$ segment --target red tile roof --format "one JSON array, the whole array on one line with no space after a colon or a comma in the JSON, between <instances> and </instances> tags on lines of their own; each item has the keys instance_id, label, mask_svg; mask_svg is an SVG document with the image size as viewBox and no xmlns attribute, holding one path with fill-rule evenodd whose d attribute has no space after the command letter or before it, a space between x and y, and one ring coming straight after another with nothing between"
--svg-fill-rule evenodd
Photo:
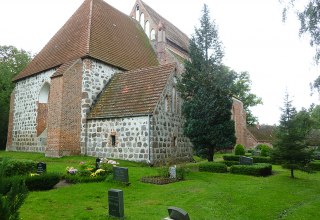
<instances>
[{"instance_id":1,"label":"red tile roof","mask_svg":"<svg viewBox=\"0 0 320 220\"><path fill-rule=\"evenodd\" d=\"M39 53L35 57L31 62L14 80L18 80L61 65L71 60L88 56L123 69L129 70L151 66L158 65L156 55L147 37L138 23L131 18L101 0L85 0L81 6L77 10L56 34L51 39Z\"/></svg>"},{"instance_id":2,"label":"red tile roof","mask_svg":"<svg viewBox=\"0 0 320 220\"><path fill-rule=\"evenodd\" d=\"M175 71L176 64L169 64L130 71L114 75L110 82L106 87L105 91L103 91L97 101L93 106L89 115L89 119L100 118L106 118L152 114L158 102L168 80L169 75Z\"/></svg>"},{"instance_id":3,"label":"red tile roof","mask_svg":"<svg viewBox=\"0 0 320 220\"><path fill-rule=\"evenodd\" d=\"M143 5L143 6L151 17L153 21L157 24L161 23L160 22L164 23L164 25L166 32L166 38L172 42L180 47L187 52L189 51L189 42L190 40L186 34L185 34L170 22L164 18L160 15L154 10L149 6L147 4L140 0L140 1Z\"/></svg>"}]
</instances>

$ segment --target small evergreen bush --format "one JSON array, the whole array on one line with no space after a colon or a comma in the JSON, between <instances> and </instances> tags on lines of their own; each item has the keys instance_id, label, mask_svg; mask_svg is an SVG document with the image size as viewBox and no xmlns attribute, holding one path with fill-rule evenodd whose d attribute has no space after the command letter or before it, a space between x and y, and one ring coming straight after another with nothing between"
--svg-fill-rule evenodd
<instances>
[{"instance_id":1,"label":"small evergreen bush","mask_svg":"<svg viewBox=\"0 0 320 220\"><path fill-rule=\"evenodd\" d=\"M234 165L230 167L230 173L236 174L240 174L256 176L267 176L272 174L272 165L267 163L256 163L258 164L250 165Z\"/></svg>"},{"instance_id":2,"label":"small evergreen bush","mask_svg":"<svg viewBox=\"0 0 320 220\"><path fill-rule=\"evenodd\" d=\"M3 173L4 177L8 177L18 175L26 175L33 172L36 172L36 168L37 162L30 160L23 160L11 159L7 159L5 163L2 161L1 163L3 167Z\"/></svg>"},{"instance_id":3,"label":"small evergreen bush","mask_svg":"<svg viewBox=\"0 0 320 220\"><path fill-rule=\"evenodd\" d=\"M253 163L271 163L271 158L270 157L256 156L252 156L253 160Z\"/></svg>"},{"instance_id":4,"label":"small evergreen bush","mask_svg":"<svg viewBox=\"0 0 320 220\"><path fill-rule=\"evenodd\" d=\"M53 188L60 180L62 175L57 173L44 173L40 175L34 175L30 176L30 175L26 177L25 182L28 189L28 190L33 191L49 190Z\"/></svg>"},{"instance_id":5,"label":"small evergreen bush","mask_svg":"<svg viewBox=\"0 0 320 220\"><path fill-rule=\"evenodd\" d=\"M265 157L270 156L271 151L272 149L269 145L263 144L259 144L256 148L258 151L259 149L261 153L260 156L264 156Z\"/></svg>"},{"instance_id":6,"label":"small evergreen bush","mask_svg":"<svg viewBox=\"0 0 320 220\"><path fill-rule=\"evenodd\" d=\"M207 162L199 164L199 171L211 172L218 173L226 173L227 171L227 165L226 165L222 163Z\"/></svg>"},{"instance_id":7,"label":"small evergreen bush","mask_svg":"<svg viewBox=\"0 0 320 220\"><path fill-rule=\"evenodd\" d=\"M240 157L241 156L237 155L225 154L227 155L223 155L224 162L225 161L238 161L239 163L239 159Z\"/></svg>"},{"instance_id":8,"label":"small evergreen bush","mask_svg":"<svg viewBox=\"0 0 320 220\"><path fill-rule=\"evenodd\" d=\"M316 171L320 171L320 161L313 161L308 164L308 168L310 168L312 170Z\"/></svg>"},{"instance_id":9,"label":"small evergreen bush","mask_svg":"<svg viewBox=\"0 0 320 220\"><path fill-rule=\"evenodd\" d=\"M245 150L244 146L240 144L236 144L234 148L234 151L235 155L245 155Z\"/></svg>"}]
</instances>

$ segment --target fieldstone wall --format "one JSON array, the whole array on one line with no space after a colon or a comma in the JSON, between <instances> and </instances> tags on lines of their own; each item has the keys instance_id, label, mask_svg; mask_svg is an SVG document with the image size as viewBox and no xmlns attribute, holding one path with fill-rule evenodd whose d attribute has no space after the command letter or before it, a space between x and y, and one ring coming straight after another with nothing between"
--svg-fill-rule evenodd
<instances>
[{"instance_id":1,"label":"fieldstone wall","mask_svg":"<svg viewBox=\"0 0 320 220\"><path fill-rule=\"evenodd\" d=\"M21 80L17 82L15 87L14 104L13 116L12 125L12 139L10 147L10 140L8 143L7 149L19 151L42 152L45 150L43 146L38 146L37 129L37 122L38 100L39 93L41 89L45 82L50 82L50 77L56 70L52 69L41 73Z\"/></svg>"},{"instance_id":2,"label":"fieldstone wall","mask_svg":"<svg viewBox=\"0 0 320 220\"><path fill-rule=\"evenodd\" d=\"M176 91L176 83L173 76L171 76L166 87L162 96L155 110L153 120L153 133L151 145L152 147L152 159L153 163L172 163L182 161L191 161L193 153L192 149L192 145L190 141L187 137L183 135L183 118L181 115L181 100L178 93ZM173 100L176 95L175 101ZM174 90L176 93L174 96Z\"/></svg>"},{"instance_id":3,"label":"fieldstone wall","mask_svg":"<svg viewBox=\"0 0 320 220\"><path fill-rule=\"evenodd\" d=\"M86 153L85 145L86 141L86 121L87 115L92 105L111 78L113 74L119 72L123 72L117 68L111 66L95 60L91 59L84 59L83 62L82 90L81 111L81 134L80 139L81 151L81 155Z\"/></svg>"},{"instance_id":4,"label":"fieldstone wall","mask_svg":"<svg viewBox=\"0 0 320 220\"><path fill-rule=\"evenodd\" d=\"M149 161L149 131L153 130L150 126L150 121L153 118L146 116L142 116L140 117L118 118L88 120L87 129L87 136L86 149L87 155L91 156L137 161ZM113 134L115 137L115 142L113 147L112 138Z\"/></svg>"}]
</instances>

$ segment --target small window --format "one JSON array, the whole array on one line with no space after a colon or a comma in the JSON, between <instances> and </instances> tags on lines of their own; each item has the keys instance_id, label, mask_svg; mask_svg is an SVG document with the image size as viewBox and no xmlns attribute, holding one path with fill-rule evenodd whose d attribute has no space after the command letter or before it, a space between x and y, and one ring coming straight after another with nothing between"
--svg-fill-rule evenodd
<instances>
[{"instance_id":1,"label":"small window","mask_svg":"<svg viewBox=\"0 0 320 220\"><path fill-rule=\"evenodd\" d=\"M139 21L140 16L139 5L137 5L136 8L136 20Z\"/></svg>"},{"instance_id":2,"label":"small window","mask_svg":"<svg viewBox=\"0 0 320 220\"><path fill-rule=\"evenodd\" d=\"M156 36L155 38L155 31L156 30L152 29L150 34L150 38L151 40L155 40Z\"/></svg>"},{"instance_id":3,"label":"small window","mask_svg":"<svg viewBox=\"0 0 320 220\"><path fill-rule=\"evenodd\" d=\"M177 137L175 136L173 136L172 146L175 147L177 146Z\"/></svg>"},{"instance_id":4,"label":"small window","mask_svg":"<svg viewBox=\"0 0 320 220\"><path fill-rule=\"evenodd\" d=\"M168 97L166 94L165 101L164 105L166 106L164 106L165 112L168 112Z\"/></svg>"},{"instance_id":5,"label":"small window","mask_svg":"<svg viewBox=\"0 0 320 220\"><path fill-rule=\"evenodd\" d=\"M144 20L144 13L141 13L140 18L140 24L144 30L145 28L145 27L144 24L145 26L144 22L145 18Z\"/></svg>"},{"instance_id":6,"label":"small window","mask_svg":"<svg viewBox=\"0 0 320 220\"><path fill-rule=\"evenodd\" d=\"M112 134L111 137L111 145L114 146L116 145L116 138L115 134Z\"/></svg>"},{"instance_id":7,"label":"small window","mask_svg":"<svg viewBox=\"0 0 320 220\"><path fill-rule=\"evenodd\" d=\"M150 37L150 22L148 21L146 21L145 26L145 32L148 37L149 39Z\"/></svg>"},{"instance_id":8,"label":"small window","mask_svg":"<svg viewBox=\"0 0 320 220\"><path fill-rule=\"evenodd\" d=\"M173 87L172 92L171 108L171 111L174 113L176 109L176 91L175 87Z\"/></svg>"}]
</instances>

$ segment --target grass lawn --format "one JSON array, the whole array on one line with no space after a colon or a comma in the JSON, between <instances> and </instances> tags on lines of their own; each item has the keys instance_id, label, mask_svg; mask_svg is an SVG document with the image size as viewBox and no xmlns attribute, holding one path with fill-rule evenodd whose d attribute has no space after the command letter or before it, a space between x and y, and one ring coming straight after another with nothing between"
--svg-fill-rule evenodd
<instances>
[{"instance_id":1,"label":"grass lawn","mask_svg":"<svg viewBox=\"0 0 320 220\"><path fill-rule=\"evenodd\" d=\"M320 173L311 174L295 171L296 179L291 179L289 171L273 165L274 175L267 177L256 177L228 174L221 174L198 172L187 173L186 180L166 185L157 185L141 183L139 179L143 176L158 174L156 168L147 167L137 163L120 161L120 166L128 167L131 185L127 187L111 182L76 184L48 191L30 192L24 204L20 210L20 217L25 220L76 219L109 219L107 216L108 210L107 191L112 188L124 190L125 215L127 220L159 220L167 216L167 206L173 206L180 207L189 213L191 220L234 219L320 219ZM18 153L0 151L0 157L8 157L29 159L47 162L47 172L65 172L65 166L78 166L80 161L96 161L91 157L85 157L45 158L43 154L35 153Z\"/></svg>"}]
</instances>

